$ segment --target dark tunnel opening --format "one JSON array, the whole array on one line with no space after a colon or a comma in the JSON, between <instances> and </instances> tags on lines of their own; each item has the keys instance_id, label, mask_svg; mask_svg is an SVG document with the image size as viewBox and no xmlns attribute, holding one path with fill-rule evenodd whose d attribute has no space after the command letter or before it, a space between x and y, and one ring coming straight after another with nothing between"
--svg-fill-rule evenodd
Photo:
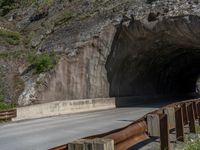
<instances>
[{"instance_id":1,"label":"dark tunnel opening","mask_svg":"<svg viewBox=\"0 0 200 150\"><path fill-rule=\"evenodd\" d=\"M198 77L200 73L200 61L198 53L194 54L189 53L185 53L175 58L175 60L171 60L166 66L162 67L162 69L156 78L157 78L157 84L156 86L157 90L156 90L158 94L171 94L171 95L175 94L180 94L195 93L196 91L196 84Z\"/></svg>"},{"instance_id":2,"label":"dark tunnel opening","mask_svg":"<svg viewBox=\"0 0 200 150\"><path fill-rule=\"evenodd\" d=\"M142 23L142 21L132 20L128 23L123 23L119 26L113 42L111 52L108 58L106 65L110 87L110 96L119 97L137 96L164 95L170 96L185 95L198 96L197 89L197 81L200 74L200 17L196 16L182 16L180 17L174 17L165 19L152 23Z\"/></svg>"}]
</instances>

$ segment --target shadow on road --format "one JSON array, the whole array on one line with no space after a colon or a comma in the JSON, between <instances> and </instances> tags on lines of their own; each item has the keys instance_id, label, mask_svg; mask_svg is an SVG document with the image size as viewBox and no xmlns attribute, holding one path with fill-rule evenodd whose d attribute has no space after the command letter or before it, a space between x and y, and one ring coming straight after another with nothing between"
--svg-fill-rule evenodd
<instances>
[{"instance_id":1,"label":"shadow on road","mask_svg":"<svg viewBox=\"0 0 200 150\"><path fill-rule=\"evenodd\" d=\"M145 147L143 146L153 142L156 142L158 138L150 138L146 140L135 145L128 149L129 150L137 150L143 147Z\"/></svg>"},{"instance_id":2,"label":"shadow on road","mask_svg":"<svg viewBox=\"0 0 200 150\"><path fill-rule=\"evenodd\" d=\"M123 107L145 107L145 108L149 107L154 108L158 108L166 105L172 103L189 99L199 98L199 95L192 93L193 94L181 95L169 95L149 96L141 96L123 97L117 97L116 100L116 105L118 108Z\"/></svg>"}]
</instances>

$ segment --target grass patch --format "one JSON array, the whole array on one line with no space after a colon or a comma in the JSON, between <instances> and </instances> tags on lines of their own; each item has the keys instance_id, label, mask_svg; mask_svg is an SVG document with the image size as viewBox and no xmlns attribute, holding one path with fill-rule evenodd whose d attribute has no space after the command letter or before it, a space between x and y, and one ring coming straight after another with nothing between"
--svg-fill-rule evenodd
<instances>
[{"instance_id":1,"label":"grass patch","mask_svg":"<svg viewBox=\"0 0 200 150\"><path fill-rule=\"evenodd\" d=\"M14 60L24 58L27 54L23 51L12 51L10 52L4 52L0 53L0 59L5 60Z\"/></svg>"},{"instance_id":2,"label":"grass patch","mask_svg":"<svg viewBox=\"0 0 200 150\"><path fill-rule=\"evenodd\" d=\"M20 35L18 32L9 31L0 29L0 37L2 38L8 43L12 45L19 45L20 43L21 36Z\"/></svg>"},{"instance_id":3,"label":"grass patch","mask_svg":"<svg viewBox=\"0 0 200 150\"><path fill-rule=\"evenodd\" d=\"M4 82L3 77L4 79L3 75L0 74L0 102L3 102L5 98L5 93L4 86Z\"/></svg>"},{"instance_id":4,"label":"grass patch","mask_svg":"<svg viewBox=\"0 0 200 150\"><path fill-rule=\"evenodd\" d=\"M200 126L198 125L196 125L196 130L199 135L200 133Z\"/></svg>"},{"instance_id":5,"label":"grass patch","mask_svg":"<svg viewBox=\"0 0 200 150\"><path fill-rule=\"evenodd\" d=\"M52 53L46 53L40 54L30 53L28 57L28 61L31 65L32 63L33 69L34 69L35 73L40 74L38 73L46 72L50 70L56 65L57 61L57 60L56 56L54 52L50 52Z\"/></svg>"},{"instance_id":6,"label":"grass patch","mask_svg":"<svg viewBox=\"0 0 200 150\"><path fill-rule=\"evenodd\" d=\"M199 138L197 139L192 140L192 139L188 142L183 150L200 150L200 139Z\"/></svg>"},{"instance_id":7,"label":"grass patch","mask_svg":"<svg viewBox=\"0 0 200 150\"><path fill-rule=\"evenodd\" d=\"M11 10L17 7L16 6L15 0L0 0L0 16L3 16L9 13L10 11Z\"/></svg>"},{"instance_id":8,"label":"grass patch","mask_svg":"<svg viewBox=\"0 0 200 150\"><path fill-rule=\"evenodd\" d=\"M49 7L53 4L53 0L43 0L39 2L38 0L35 0L35 5L37 6L38 10L41 10L45 8L45 7Z\"/></svg>"},{"instance_id":9,"label":"grass patch","mask_svg":"<svg viewBox=\"0 0 200 150\"><path fill-rule=\"evenodd\" d=\"M4 110L14 108L15 106L15 104L10 104L3 102L5 99L5 91L4 82L3 77L4 79L3 75L0 75L0 110Z\"/></svg>"},{"instance_id":10,"label":"grass patch","mask_svg":"<svg viewBox=\"0 0 200 150\"><path fill-rule=\"evenodd\" d=\"M24 82L20 77L19 75L15 75L13 78L13 87L14 91L13 98L16 103L20 95L23 91L25 86Z\"/></svg>"},{"instance_id":11,"label":"grass patch","mask_svg":"<svg viewBox=\"0 0 200 150\"><path fill-rule=\"evenodd\" d=\"M32 4L33 4L38 8L40 8L46 6L50 6L53 2L53 0L39 0L41 1L37 0L20 0L19 4L20 2L20 5L24 6L28 6Z\"/></svg>"},{"instance_id":12,"label":"grass patch","mask_svg":"<svg viewBox=\"0 0 200 150\"><path fill-rule=\"evenodd\" d=\"M43 82L45 81L38 80L40 81L36 81L36 88L38 88L45 83Z\"/></svg>"},{"instance_id":13,"label":"grass patch","mask_svg":"<svg viewBox=\"0 0 200 150\"><path fill-rule=\"evenodd\" d=\"M73 18L74 17L72 13L68 11L66 11L63 15L63 16L57 19L54 24L55 27L63 24L67 22Z\"/></svg>"},{"instance_id":14,"label":"grass patch","mask_svg":"<svg viewBox=\"0 0 200 150\"><path fill-rule=\"evenodd\" d=\"M2 72L1 74L1 69L0 72L0 110L4 110L14 108L17 106L13 103L6 103L4 102L6 98L5 83L5 76Z\"/></svg>"},{"instance_id":15,"label":"grass patch","mask_svg":"<svg viewBox=\"0 0 200 150\"><path fill-rule=\"evenodd\" d=\"M189 134L185 135L185 142L183 143L181 142L175 146L178 146L174 149L176 150L200 150L200 134L198 134L199 132L200 127L197 125L196 124L197 134Z\"/></svg>"},{"instance_id":16,"label":"grass patch","mask_svg":"<svg viewBox=\"0 0 200 150\"><path fill-rule=\"evenodd\" d=\"M77 17L77 20L84 20L88 18L92 17L97 13L95 12L93 13L87 14L83 14Z\"/></svg>"},{"instance_id":17,"label":"grass patch","mask_svg":"<svg viewBox=\"0 0 200 150\"><path fill-rule=\"evenodd\" d=\"M14 104L9 104L4 102L0 102L0 110L5 110L15 108L17 106Z\"/></svg>"}]
</instances>

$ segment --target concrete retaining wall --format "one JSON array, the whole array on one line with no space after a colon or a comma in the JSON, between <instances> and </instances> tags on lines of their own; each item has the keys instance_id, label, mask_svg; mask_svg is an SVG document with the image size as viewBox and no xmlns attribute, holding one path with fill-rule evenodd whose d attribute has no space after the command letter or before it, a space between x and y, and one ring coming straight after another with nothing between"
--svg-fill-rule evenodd
<instances>
[{"instance_id":1,"label":"concrete retaining wall","mask_svg":"<svg viewBox=\"0 0 200 150\"><path fill-rule=\"evenodd\" d=\"M64 101L59 101L48 103L35 105L17 108L17 117L12 120L14 121L21 120L38 118L54 116L66 114L76 113L83 112L101 110L115 108L116 106L115 102L115 98L100 98L96 99L90 99L76 100L68 101L70 100Z\"/></svg>"}]
</instances>

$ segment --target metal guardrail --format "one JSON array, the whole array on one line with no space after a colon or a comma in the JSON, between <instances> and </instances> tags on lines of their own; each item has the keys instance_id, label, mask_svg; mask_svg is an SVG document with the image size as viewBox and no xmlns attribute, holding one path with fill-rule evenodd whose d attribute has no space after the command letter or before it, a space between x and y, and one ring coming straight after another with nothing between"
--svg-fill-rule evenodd
<instances>
[{"instance_id":1,"label":"metal guardrail","mask_svg":"<svg viewBox=\"0 0 200 150\"><path fill-rule=\"evenodd\" d=\"M105 133L88 137L85 137L84 139L103 138L113 139L114 141L115 150L125 150L133 146L138 143L143 141L149 138L150 137L160 137L161 149L162 150L168 150L170 149L169 142L169 134L172 129L176 129L176 137L177 141L181 141L183 142L185 140L184 135L184 127L185 125L189 125L190 132L192 133L196 133L195 121L198 119L200 125L200 99L192 99L194 100L190 100L174 103L171 104L149 113L140 119L125 127ZM48 150L66 150L68 149L68 145L66 144ZM151 119L148 119L150 115Z\"/></svg>"},{"instance_id":2,"label":"metal guardrail","mask_svg":"<svg viewBox=\"0 0 200 150\"><path fill-rule=\"evenodd\" d=\"M0 111L0 120L9 120L17 116L17 112L16 109L10 109L8 110L4 110Z\"/></svg>"},{"instance_id":3,"label":"metal guardrail","mask_svg":"<svg viewBox=\"0 0 200 150\"><path fill-rule=\"evenodd\" d=\"M114 140L115 150L123 150L128 148L137 143L142 141L146 139L148 139L148 135L146 133L147 126L146 122L143 117L142 119L138 120L135 122L123 128L118 129L105 133L97 135L95 135L88 137L83 138L86 139L103 138L113 139ZM48 150L68 150L68 145L66 144L64 145L62 145Z\"/></svg>"}]
</instances>

